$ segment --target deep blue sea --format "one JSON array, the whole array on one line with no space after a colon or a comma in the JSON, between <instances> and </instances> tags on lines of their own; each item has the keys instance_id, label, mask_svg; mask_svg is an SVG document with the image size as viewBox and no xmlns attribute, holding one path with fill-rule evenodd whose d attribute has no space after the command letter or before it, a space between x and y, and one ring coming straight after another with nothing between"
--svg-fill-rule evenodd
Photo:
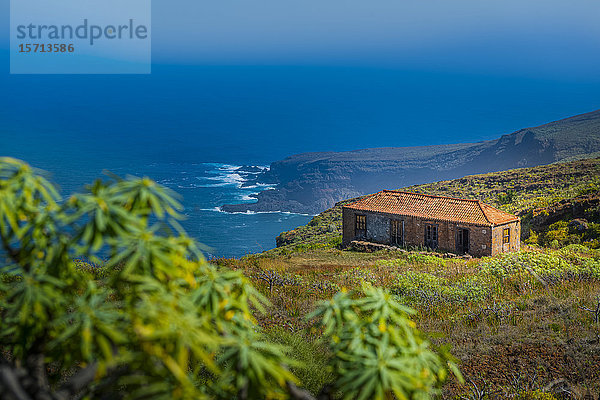
<instances>
[{"instance_id":1,"label":"deep blue sea","mask_svg":"<svg viewBox=\"0 0 600 400\"><path fill-rule=\"evenodd\" d=\"M222 204L253 200L248 196L262 188L241 188L242 180L235 168L241 165L268 166L270 162L304 151L344 150L380 146L405 146L479 141L498 137L502 134L600 108L600 81L588 82L520 77L457 74L380 68L261 66L155 66L151 75L9 75L4 71L0 76L0 154L21 158L49 172L65 194L80 188L102 174L105 169L121 175L146 175L182 194L187 218L182 224L191 235L212 248L210 254L216 256L238 256L275 247L276 234L308 222L311 216L282 213L246 214L226 214L216 210Z\"/></svg>"}]
</instances>

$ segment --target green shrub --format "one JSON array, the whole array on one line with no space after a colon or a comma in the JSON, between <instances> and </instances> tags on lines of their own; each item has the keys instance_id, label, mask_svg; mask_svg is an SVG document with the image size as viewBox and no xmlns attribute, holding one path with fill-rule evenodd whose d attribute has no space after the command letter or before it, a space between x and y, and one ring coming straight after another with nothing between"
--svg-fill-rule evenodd
<instances>
[{"instance_id":1,"label":"green shrub","mask_svg":"<svg viewBox=\"0 0 600 400\"><path fill-rule=\"evenodd\" d=\"M495 257L484 257L478 266L480 274L487 275L500 279L506 279L516 276L532 276L548 282L552 282L562 279L577 279L581 278L600 279L600 267L597 259L587 255L596 254L594 250L591 250L579 245L573 245L551 254L539 252L522 252L506 254Z\"/></svg>"},{"instance_id":2,"label":"green shrub","mask_svg":"<svg viewBox=\"0 0 600 400\"><path fill-rule=\"evenodd\" d=\"M333 357L328 348L324 344L309 338L302 332L293 332L280 328L274 328L266 332L270 340L286 347L288 356L298 361L297 365L290 369L298 378L303 387L309 391L316 396L325 385L333 384L335 380L335 376L330 366L330 362Z\"/></svg>"},{"instance_id":3,"label":"green shrub","mask_svg":"<svg viewBox=\"0 0 600 400\"><path fill-rule=\"evenodd\" d=\"M504 193L502 193L498 194L498 203L501 205L506 205L511 203L515 200L516 196L516 194L513 190L509 190Z\"/></svg>"},{"instance_id":4,"label":"green shrub","mask_svg":"<svg viewBox=\"0 0 600 400\"><path fill-rule=\"evenodd\" d=\"M436 353L415 328L415 323L408 318L415 312L395 301L393 296L382 289L364 283L360 292L339 293L329 301L323 302L309 318L318 318L325 337L329 338L328 345L332 354L338 355L333 361L333 370L336 376L336 386L344 394L344 398L373 399L389 399L394 397L400 399L426 399L437 393L440 386L447 378L449 367L461 380L462 378L453 361L443 349Z\"/></svg>"},{"instance_id":5,"label":"green shrub","mask_svg":"<svg viewBox=\"0 0 600 400\"><path fill-rule=\"evenodd\" d=\"M518 400L557 400L555 396L553 394L541 391L542 390L536 390L534 391L522 392L515 398Z\"/></svg>"},{"instance_id":6,"label":"green shrub","mask_svg":"<svg viewBox=\"0 0 600 400\"><path fill-rule=\"evenodd\" d=\"M412 303L461 303L481 300L489 295L489 291L480 281L477 277L465 277L456 281L449 281L448 279L427 273L407 272L402 274L398 278L397 283L393 288L393 293Z\"/></svg>"},{"instance_id":7,"label":"green shrub","mask_svg":"<svg viewBox=\"0 0 600 400\"><path fill-rule=\"evenodd\" d=\"M524 240L525 243L531 245L536 245L540 244L539 239L539 234L534 231L530 229L528 238Z\"/></svg>"}]
</instances>

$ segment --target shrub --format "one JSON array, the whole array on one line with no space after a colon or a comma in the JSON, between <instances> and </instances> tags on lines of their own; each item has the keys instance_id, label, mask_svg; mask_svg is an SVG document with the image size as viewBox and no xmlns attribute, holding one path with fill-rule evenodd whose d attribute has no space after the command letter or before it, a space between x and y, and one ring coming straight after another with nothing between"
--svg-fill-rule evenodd
<instances>
[{"instance_id":1,"label":"shrub","mask_svg":"<svg viewBox=\"0 0 600 400\"><path fill-rule=\"evenodd\" d=\"M412 303L462 303L475 301L479 301L488 296L489 292L485 285L483 285L477 277L466 277L453 281L427 273L407 272L399 276L396 284L393 289L393 293Z\"/></svg>"},{"instance_id":2,"label":"shrub","mask_svg":"<svg viewBox=\"0 0 600 400\"><path fill-rule=\"evenodd\" d=\"M511 203L515 200L516 194L513 190L509 190L504 193L502 193L498 194L498 203L501 205L506 205Z\"/></svg>"},{"instance_id":3,"label":"shrub","mask_svg":"<svg viewBox=\"0 0 600 400\"><path fill-rule=\"evenodd\" d=\"M524 242L531 245L536 245L540 244L539 241L539 234L534 231L530 229L529 231L529 235L528 237Z\"/></svg>"},{"instance_id":4,"label":"shrub","mask_svg":"<svg viewBox=\"0 0 600 400\"><path fill-rule=\"evenodd\" d=\"M336 385L346 398L371 399L388 399L393 397L401 399L425 399L438 392L439 387L447 379L449 367L461 380L462 378L453 361L443 348L439 353L434 352L416 329L414 323L409 318L413 311L394 300L393 296L382 289L363 283L360 292L339 293L332 300L323 302L309 318L318 318L325 337L330 339L328 343L331 353L338 355L333 361L333 369L336 376Z\"/></svg>"},{"instance_id":5,"label":"shrub","mask_svg":"<svg viewBox=\"0 0 600 400\"><path fill-rule=\"evenodd\" d=\"M335 376L329 364L333 356L324 344L306 337L303 332L292 332L278 327L267 331L267 335L272 342L277 343L286 347L288 356L300 362L295 366L290 369L299 379L303 387L310 391L313 395L317 395L324 386L334 383Z\"/></svg>"},{"instance_id":6,"label":"shrub","mask_svg":"<svg viewBox=\"0 0 600 400\"><path fill-rule=\"evenodd\" d=\"M517 400L557 400L555 396L553 394L541 391L542 390L536 390L534 391L522 392L517 396Z\"/></svg>"},{"instance_id":7,"label":"shrub","mask_svg":"<svg viewBox=\"0 0 600 400\"><path fill-rule=\"evenodd\" d=\"M587 255L596 254L594 250L591 250L579 245L572 245L552 254L537 252L524 252L505 254L495 257L485 257L479 264L479 273L501 279L506 279L516 276L532 276L551 283L561 279L578 279L582 278L595 279L600 279L600 270L598 260Z\"/></svg>"}]
</instances>

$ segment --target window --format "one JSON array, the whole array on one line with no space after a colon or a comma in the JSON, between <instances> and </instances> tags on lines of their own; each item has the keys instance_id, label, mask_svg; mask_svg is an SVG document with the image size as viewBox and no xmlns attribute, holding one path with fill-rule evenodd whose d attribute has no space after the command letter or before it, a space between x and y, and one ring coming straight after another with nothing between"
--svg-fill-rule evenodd
<instances>
[{"instance_id":1,"label":"window","mask_svg":"<svg viewBox=\"0 0 600 400\"><path fill-rule=\"evenodd\" d=\"M429 240L433 241L437 241L438 237L437 226L435 225L427 225L426 228L426 238L429 242Z\"/></svg>"},{"instance_id":2,"label":"window","mask_svg":"<svg viewBox=\"0 0 600 400\"><path fill-rule=\"evenodd\" d=\"M364 215L356 215L355 218L355 235L358 236L364 236L366 233L366 216Z\"/></svg>"},{"instance_id":3,"label":"window","mask_svg":"<svg viewBox=\"0 0 600 400\"><path fill-rule=\"evenodd\" d=\"M504 228L503 231L503 244L507 244L510 243L510 228Z\"/></svg>"}]
</instances>

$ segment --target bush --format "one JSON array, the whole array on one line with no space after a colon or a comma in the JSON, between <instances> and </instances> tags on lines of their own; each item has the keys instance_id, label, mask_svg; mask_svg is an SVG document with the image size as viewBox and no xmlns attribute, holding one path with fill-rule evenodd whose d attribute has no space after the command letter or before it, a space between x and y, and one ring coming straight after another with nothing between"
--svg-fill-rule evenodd
<instances>
[{"instance_id":1,"label":"bush","mask_svg":"<svg viewBox=\"0 0 600 400\"><path fill-rule=\"evenodd\" d=\"M563 279L600 279L600 266L596 251L579 245L572 245L552 254L537 252L524 252L505 254L495 257L485 257L479 264L479 274L488 275L500 279L507 279L517 276L530 276L551 283ZM590 257L593 253L597 258Z\"/></svg>"},{"instance_id":2,"label":"bush","mask_svg":"<svg viewBox=\"0 0 600 400\"><path fill-rule=\"evenodd\" d=\"M506 205L511 203L514 201L516 197L516 193L511 190L506 191L508 192L498 194L498 203L501 205Z\"/></svg>"},{"instance_id":3,"label":"bush","mask_svg":"<svg viewBox=\"0 0 600 400\"><path fill-rule=\"evenodd\" d=\"M399 296L406 301L413 303L422 303L426 304L439 303L461 303L479 301L483 299L489 295L489 290L481 283L477 277L465 277L452 282L445 278L440 277L427 273L406 272L399 276L396 284L393 289L393 293Z\"/></svg>"},{"instance_id":4,"label":"bush","mask_svg":"<svg viewBox=\"0 0 600 400\"><path fill-rule=\"evenodd\" d=\"M310 391L313 395L317 395L323 387L334 383L335 376L330 366L330 362L333 356L325 345L307 337L303 332L291 332L282 328L274 328L266 332L272 342L277 343L286 347L288 356L298 361L297 365L290 369L298 378L303 387Z\"/></svg>"},{"instance_id":5,"label":"bush","mask_svg":"<svg viewBox=\"0 0 600 400\"><path fill-rule=\"evenodd\" d=\"M517 400L557 400L555 396L553 394L541 391L542 390L536 390L534 391L522 392L517 396Z\"/></svg>"},{"instance_id":6,"label":"bush","mask_svg":"<svg viewBox=\"0 0 600 400\"><path fill-rule=\"evenodd\" d=\"M309 318L318 318L331 352L337 356L331 361L336 378L336 385L346 398L371 399L426 399L439 392L440 385L447 379L449 367L462 381L461 376L449 354L442 348L439 353L434 352L416 329L409 316L415 312L395 301L392 295L379 288L363 283L360 292L339 293L332 300L323 302Z\"/></svg>"}]
</instances>

